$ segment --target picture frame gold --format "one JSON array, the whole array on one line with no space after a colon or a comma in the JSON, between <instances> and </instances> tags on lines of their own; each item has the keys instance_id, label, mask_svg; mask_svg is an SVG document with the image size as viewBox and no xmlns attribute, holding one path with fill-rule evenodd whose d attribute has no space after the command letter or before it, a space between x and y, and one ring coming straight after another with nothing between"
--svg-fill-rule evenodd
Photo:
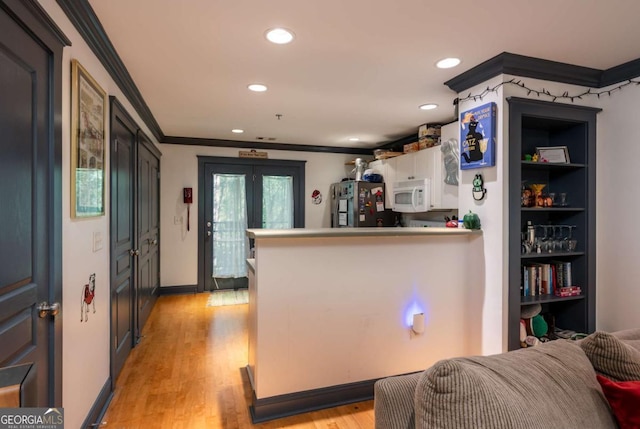
<instances>
[{"instance_id":1,"label":"picture frame gold","mask_svg":"<svg viewBox=\"0 0 640 429\"><path fill-rule=\"evenodd\" d=\"M71 190L71 218L85 218L105 215L104 203L105 199L105 155L106 93L78 61L73 59L71 65Z\"/></svg>"},{"instance_id":2,"label":"picture frame gold","mask_svg":"<svg viewBox=\"0 0 640 429\"><path fill-rule=\"evenodd\" d=\"M566 164L570 163L568 148L567 146L556 146L554 147L536 147L536 152L538 156L538 161L541 162L555 163Z\"/></svg>"}]
</instances>

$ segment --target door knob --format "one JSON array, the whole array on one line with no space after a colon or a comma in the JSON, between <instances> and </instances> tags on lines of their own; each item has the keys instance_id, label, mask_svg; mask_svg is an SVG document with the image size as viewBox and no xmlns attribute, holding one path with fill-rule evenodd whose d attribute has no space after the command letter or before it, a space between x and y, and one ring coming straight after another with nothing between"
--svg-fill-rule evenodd
<instances>
[{"instance_id":1,"label":"door knob","mask_svg":"<svg viewBox=\"0 0 640 429\"><path fill-rule=\"evenodd\" d=\"M39 317L44 318L48 315L52 316L56 316L59 312L60 308L60 304L58 302L54 302L54 303L50 305L46 302L43 302L39 304L37 308Z\"/></svg>"},{"instance_id":2,"label":"door knob","mask_svg":"<svg viewBox=\"0 0 640 429\"><path fill-rule=\"evenodd\" d=\"M207 236L209 237L213 234L212 233L209 229L207 232Z\"/></svg>"},{"instance_id":3,"label":"door knob","mask_svg":"<svg viewBox=\"0 0 640 429\"><path fill-rule=\"evenodd\" d=\"M138 256L140 253L141 252L137 249L131 249L129 250L130 256Z\"/></svg>"}]
</instances>

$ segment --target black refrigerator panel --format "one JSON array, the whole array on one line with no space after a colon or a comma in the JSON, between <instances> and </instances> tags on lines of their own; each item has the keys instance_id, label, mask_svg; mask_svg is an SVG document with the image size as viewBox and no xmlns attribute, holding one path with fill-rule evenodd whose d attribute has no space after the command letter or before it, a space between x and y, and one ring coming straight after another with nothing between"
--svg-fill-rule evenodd
<instances>
[{"instance_id":1,"label":"black refrigerator panel","mask_svg":"<svg viewBox=\"0 0 640 429\"><path fill-rule=\"evenodd\" d=\"M332 185L332 227L371 227L382 226L385 224L386 216L384 204L384 184L359 181L345 181Z\"/></svg>"}]
</instances>

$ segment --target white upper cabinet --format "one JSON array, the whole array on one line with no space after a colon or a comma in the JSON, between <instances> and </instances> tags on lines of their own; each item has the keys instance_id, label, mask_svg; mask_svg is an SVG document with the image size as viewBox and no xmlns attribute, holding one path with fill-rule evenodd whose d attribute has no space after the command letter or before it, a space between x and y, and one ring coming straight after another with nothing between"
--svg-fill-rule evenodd
<instances>
[{"instance_id":1,"label":"white upper cabinet","mask_svg":"<svg viewBox=\"0 0 640 429\"><path fill-rule=\"evenodd\" d=\"M396 180L420 179L429 178L431 183L431 209L458 209L458 187L449 185L444 182L445 174L443 163L443 156L440 145L433 147L410 153L394 158L397 162L396 167Z\"/></svg>"},{"instance_id":2,"label":"white upper cabinet","mask_svg":"<svg viewBox=\"0 0 640 429\"><path fill-rule=\"evenodd\" d=\"M415 153L410 153L399 156L393 159L396 161L396 181L403 181L407 180L416 179L416 162L414 155L418 152L413 152Z\"/></svg>"}]
</instances>

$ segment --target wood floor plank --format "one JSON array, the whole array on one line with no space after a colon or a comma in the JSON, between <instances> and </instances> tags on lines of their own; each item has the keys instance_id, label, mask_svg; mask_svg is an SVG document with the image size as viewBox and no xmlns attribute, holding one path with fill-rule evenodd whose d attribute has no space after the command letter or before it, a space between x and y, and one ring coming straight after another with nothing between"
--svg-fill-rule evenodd
<instances>
[{"instance_id":1,"label":"wood floor plank","mask_svg":"<svg viewBox=\"0 0 640 429\"><path fill-rule=\"evenodd\" d=\"M255 425L251 423L248 407L251 397L250 383L244 368L247 364L247 304L207 308L208 293L191 295L171 295L159 297L143 331L143 341L132 350L117 380L115 393L104 419L108 429L166 428L171 429L243 429L247 428L270 429L290 428L295 429L370 429L374 427L373 400L292 416Z\"/></svg>"}]
</instances>

